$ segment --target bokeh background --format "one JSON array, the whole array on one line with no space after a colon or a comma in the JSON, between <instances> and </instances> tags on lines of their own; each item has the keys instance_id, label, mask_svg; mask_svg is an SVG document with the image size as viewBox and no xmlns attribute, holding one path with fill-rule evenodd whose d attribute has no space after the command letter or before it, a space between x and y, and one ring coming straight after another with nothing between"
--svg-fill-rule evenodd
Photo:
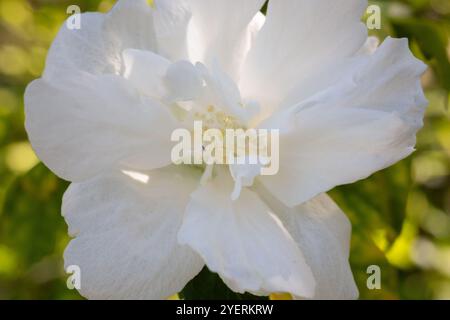
<instances>
[{"instance_id":1,"label":"bokeh background","mask_svg":"<svg viewBox=\"0 0 450 320\"><path fill-rule=\"evenodd\" d=\"M397 37L408 37L414 54L431 66L422 79L430 105L427 111L425 127L419 134L417 152L411 157L384 171L356 184L340 187L330 193L349 216L353 224L351 263L362 299L450 299L450 114L449 110L450 74L450 0L405 0L401 1L369 1L382 7L382 30L370 31L381 39L389 35ZM27 83L41 75L49 45L67 16L66 9L70 4L78 4L83 11L108 11L115 1L103 0L0 0L0 299L81 299L77 292L66 288L67 275L63 271L62 253L69 240L66 225L60 214L61 197L68 184L52 174L34 155L24 130L23 93ZM178 296L182 298L243 298L228 291L216 276L205 270ZM382 290L368 290L366 268L371 265L381 266Z\"/></svg>"}]
</instances>

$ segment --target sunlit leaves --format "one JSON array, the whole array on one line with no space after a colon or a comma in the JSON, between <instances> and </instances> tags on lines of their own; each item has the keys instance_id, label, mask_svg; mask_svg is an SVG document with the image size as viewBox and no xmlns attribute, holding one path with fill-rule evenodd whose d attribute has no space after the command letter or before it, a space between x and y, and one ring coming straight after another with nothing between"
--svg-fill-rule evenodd
<instances>
[{"instance_id":1,"label":"sunlit leaves","mask_svg":"<svg viewBox=\"0 0 450 320\"><path fill-rule=\"evenodd\" d=\"M77 297L77 293L68 291L63 280L65 276L62 266L62 252L68 240L66 225L60 215L61 196L67 185L52 174L42 165L38 165L27 174L18 178L11 184L5 197L0 218L0 254L3 258L0 262L0 299L5 286L15 286L9 297L25 297L56 298L61 295ZM14 277L8 277L2 281L1 270L6 275L13 273Z\"/></svg>"}]
</instances>

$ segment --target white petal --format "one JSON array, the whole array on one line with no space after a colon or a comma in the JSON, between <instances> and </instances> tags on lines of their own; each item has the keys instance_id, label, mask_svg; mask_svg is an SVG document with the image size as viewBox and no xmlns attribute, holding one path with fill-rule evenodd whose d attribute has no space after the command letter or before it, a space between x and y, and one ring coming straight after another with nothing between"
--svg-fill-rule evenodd
<instances>
[{"instance_id":1,"label":"white petal","mask_svg":"<svg viewBox=\"0 0 450 320\"><path fill-rule=\"evenodd\" d=\"M260 175L263 167L266 163L260 163L258 156L250 156L236 159L235 163L229 165L230 174L235 182L235 186L231 197L233 201L238 198L243 187L251 187L253 184L256 177Z\"/></svg>"},{"instance_id":2,"label":"white petal","mask_svg":"<svg viewBox=\"0 0 450 320\"><path fill-rule=\"evenodd\" d=\"M259 198L256 194L247 189L243 189L240 198L232 203L229 196L232 189L232 182L228 174L223 174L213 180L193 193L179 234L180 243L189 245L202 256L210 270L217 272L228 286L236 292L249 292L260 295L267 295L272 292L289 292L299 296L312 297L314 293L314 280L310 269L305 262L303 255L294 241L279 220Z\"/></svg>"},{"instance_id":3,"label":"white petal","mask_svg":"<svg viewBox=\"0 0 450 320\"><path fill-rule=\"evenodd\" d=\"M196 102L201 106L211 105L219 109L227 115L235 117L244 127L255 115L259 113L260 108L258 103L254 101L242 101L239 90L236 84L222 69L217 63L213 63L210 69L201 63L197 63L196 67L203 78L205 86L203 92L202 99Z\"/></svg>"},{"instance_id":4,"label":"white petal","mask_svg":"<svg viewBox=\"0 0 450 320\"><path fill-rule=\"evenodd\" d=\"M62 178L72 181L81 181L114 166L138 169L151 169L161 167L171 163L170 156L172 146L170 135L177 124L165 107L154 101L140 96L136 91L130 88L126 80L118 76L93 76L86 73L61 81L58 86L49 84L44 80L37 80L30 84L25 92L26 128L33 148L46 165Z\"/></svg>"},{"instance_id":5,"label":"white petal","mask_svg":"<svg viewBox=\"0 0 450 320\"><path fill-rule=\"evenodd\" d=\"M348 107L353 106L364 108L369 108L397 113L416 129L422 127L424 110L428 103L423 92L421 84L421 75L426 71L427 67L423 62L414 57L409 48L407 38L395 39L388 37L376 51L367 59L367 63L351 72L357 90L352 91L351 95L342 94L340 103ZM340 84L345 85L345 80Z\"/></svg>"},{"instance_id":6,"label":"white petal","mask_svg":"<svg viewBox=\"0 0 450 320\"><path fill-rule=\"evenodd\" d=\"M154 0L154 22L159 54L163 55L172 61L188 60L189 58L187 43L187 39L188 25L191 19L191 15L184 0Z\"/></svg>"},{"instance_id":7,"label":"white petal","mask_svg":"<svg viewBox=\"0 0 450 320\"><path fill-rule=\"evenodd\" d=\"M352 183L388 166L409 155L413 150L413 144L410 140L411 135L409 126L396 115L385 112L361 109L349 109L330 107L328 108L310 108L292 116L292 124L284 121L282 128L291 127L288 131L280 136L280 168L278 174L273 176L261 176L260 180L281 200L290 207L297 205L313 197L338 185Z\"/></svg>"},{"instance_id":8,"label":"white petal","mask_svg":"<svg viewBox=\"0 0 450 320\"><path fill-rule=\"evenodd\" d=\"M168 68L165 78L165 83L166 81L171 97L170 95L171 100L176 101L188 101L193 100L197 98L202 94L203 88L203 81L202 77L200 73L194 65L187 61L180 61L173 64Z\"/></svg>"},{"instance_id":9,"label":"white petal","mask_svg":"<svg viewBox=\"0 0 450 320\"><path fill-rule=\"evenodd\" d=\"M420 83L420 76L425 69L423 64L412 56L405 40L395 40L389 39L356 70L352 70L339 84L324 91L295 107L271 117L262 127L281 129L280 146L280 172L275 176L264 176L260 179L273 193L287 205L292 207L336 186L355 182L391 165L411 154L414 150L416 132L423 126L424 109L426 103Z\"/></svg>"},{"instance_id":10,"label":"white petal","mask_svg":"<svg viewBox=\"0 0 450 320\"><path fill-rule=\"evenodd\" d=\"M311 268L316 282L316 288L314 299L356 299L359 294L348 262L351 236L351 223L345 215L329 196L322 194L295 208L289 208L284 205L264 189L261 185L257 185L257 191L261 198L274 210L296 242L305 256L306 261Z\"/></svg>"},{"instance_id":11,"label":"white petal","mask_svg":"<svg viewBox=\"0 0 450 320\"><path fill-rule=\"evenodd\" d=\"M210 0L206 1L202 0L187 0L190 9L192 13L192 18L189 30L189 46L191 61L196 62L204 62L209 68L214 61L219 63L226 73L236 80L238 75L241 64L248 48L248 41L255 29L254 25L251 25L252 20L264 4L264 0Z\"/></svg>"},{"instance_id":12,"label":"white petal","mask_svg":"<svg viewBox=\"0 0 450 320\"><path fill-rule=\"evenodd\" d=\"M317 283L316 291L314 299L354 299L358 298L359 293L348 261L349 257L351 234L351 224L347 217L334 202L325 193L292 210L284 211L279 215L298 244L304 254L308 264L310 265Z\"/></svg>"},{"instance_id":13,"label":"white petal","mask_svg":"<svg viewBox=\"0 0 450 320\"><path fill-rule=\"evenodd\" d=\"M137 89L142 93L155 98L160 99L166 95L166 89L163 80L170 64L170 61L161 56L150 51L146 51L133 49L128 49L123 52L123 57L125 66L124 77L130 81L136 89Z\"/></svg>"},{"instance_id":14,"label":"white petal","mask_svg":"<svg viewBox=\"0 0 450 320\"><path fill-rule=\"evenodd\" d=\"M352 56L335 62L331 65L322 66L317 68L315 72L308 77L307 81L303 79L296 81L294 86L289 90L287 95L282 101L276 110L282 110L293 106L305 100L326 89L341 83L344 78L350 78L355 71L360 69L371 57L378 47L379 43L379 39L375 37L368 37L362 47Z\"/></svg>"},{"instance_id":15,"label":"white petal","mask_svg":"<svg viewBox=\"0 0 450 320\"><path fill-rule=\"evenodd\" d=\"M367 0L336 0L332 1L324 0L270 0L265 24L257 36L244 64L242 78L240 84L241 92L245 98L259 100L264 109L264 116L268 116L286 97L293 87L300 88L308 83L310 77L321 71L325 70L358 51L365 42L367 35L366 26L360 21L364 10L367 6Z\"/></svg>"},{"instance_id":16,"label":"white petal","mask_svg":"<svg viewBox=\"0 0 450 320\"><path fill-rule=\"evenodd\" d=\"M180 291L203 267L203 260L189 248L177 244L177 232L182 222L183 213L191 192L198 183L199 176L186 169L178 167L170 167L149 172L147 184L120 173L100 176L85 182L71 185L64 195L62 212L69 226L69 233L76 238L70 242L65 252L65 266L76 265L80 267L81 275L81 295L91 299L163 299Z\"/></svg>"},{"instance_id":17,"label":"white petal","mask_svg":"<svg viewBox=\"0 0 450 320\"><path fill-rule=\"evenodd\" d=\"M146 0L119 0L109 14L85 13L80 16L81 28L70 30L64 22L48 54L44 76L45 80L57 82L73 70L81 70L95 74L118 73L122 70L122 59L121 55L124 49L131 48L157 51L153 22L152 11Z\"/></svg>"}]
</instances>

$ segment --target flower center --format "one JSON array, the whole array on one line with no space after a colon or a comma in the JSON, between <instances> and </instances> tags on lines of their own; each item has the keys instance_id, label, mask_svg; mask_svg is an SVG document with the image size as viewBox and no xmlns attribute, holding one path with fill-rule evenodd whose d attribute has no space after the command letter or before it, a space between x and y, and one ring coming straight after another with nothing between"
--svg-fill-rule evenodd
<instances>
[{"instance_id":1,"label":"flower center","mask_svg":"<svg viewBox=\"0 0 450 320\"><path fill-rule=\"evenodd\" d=\"M234 129L243 128L239 120L235 116L229 115L217 108L212 105L207 106L205 111L195 111L193 115L193 121L202 121L204 130L215 128L224 131L227 129Z\"/></svg>"}]
</instances>

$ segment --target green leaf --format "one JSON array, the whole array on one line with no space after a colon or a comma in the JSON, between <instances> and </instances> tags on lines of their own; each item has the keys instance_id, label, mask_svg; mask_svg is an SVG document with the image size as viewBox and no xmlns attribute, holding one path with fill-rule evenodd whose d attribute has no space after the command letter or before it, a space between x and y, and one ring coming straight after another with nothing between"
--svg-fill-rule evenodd
<instances>
[{"instance_id":1,"label":"green leaf","mask_svg":"<svg viewBox=\"0 0 450 320\"><path fill-rule=\"evenodd\" d=\"M267 300L269 297L260 297L249 294L239 294L232 291L226 286L217 274L211 272L205 267L194 279L189 282L179 295L181 299L192 300L200 300L198 299L207 300Z\"/></svg>"},{"instance_id":2,"label":"green leaf","mask_svg":"<svg viewBox=\"0 0 450 320\"><path fill-rule=\"evenodd\" d=\"M0 243L4 252L14 253L10 262L14 268L14 274L4 275L5 279L0 282L0 295L3 289L7 291L9 298L36 299L69 298L81 298L76 291L67 289L66 284L66 275L63 268L63 251L69 239L67 233L67 227L61 215L61 198L68 184L54 176L43 164L39 164L26 174L13 181L6 192L2 214L0 218Z\"/></svg>"}]
</instances>

